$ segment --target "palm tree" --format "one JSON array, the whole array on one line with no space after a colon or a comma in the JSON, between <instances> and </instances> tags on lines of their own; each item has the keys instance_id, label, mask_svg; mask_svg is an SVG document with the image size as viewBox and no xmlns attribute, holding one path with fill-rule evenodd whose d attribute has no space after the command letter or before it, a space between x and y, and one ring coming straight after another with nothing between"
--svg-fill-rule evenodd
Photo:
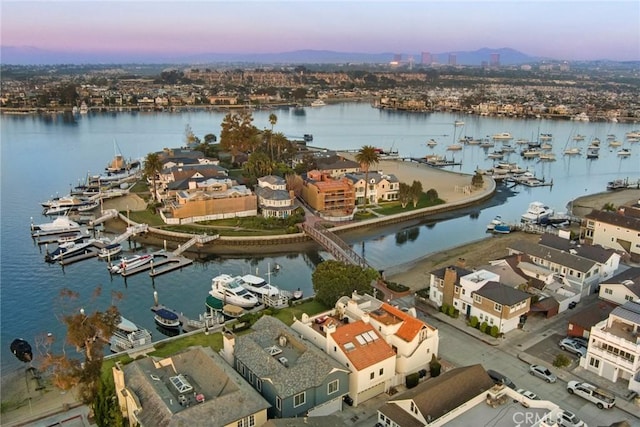
<instances>
[{"instance_id":1,"label":"palm tree","mask_svg":"<svg viewBox=\"0 0 640 427\"><path fill-rule=\"evenodd\" d=\"M271 132L269 135L269 142L270 154L272 161L273 159L273 147L271 139L273 134L273 129L278 119L276 114L275 113L271 113L268 119L271 125Z\"/></svg>"},{"instance_id":2,"label":"palm tree","mask_svg":"<svg viewBox=\"0 0 640 427\"><path fill-rule=\"evenodd\" d=\"M144 163L144 168L143 170L144 174L147 178L151 178L153 188L151 193L154 201L156 200L156 179L157 175L162 171L163 165L160 158L158 153L149 153L146 157Z\"/></svg>"},{"instance_id":3,"label":"palm tree","mask_svg":"<svg viewBox=\"0 0 640 427\"><path fill-rule=\"evenodd\" d=\"M365 209L368 203L368 199L367 192L369 184L368 179L370 166L379 163L380 159L380 153L374 146L364 145L355 156L356 160L361 166L365 171L365 192L364 196L365 200Z\"/></svg>"}]
</instances>

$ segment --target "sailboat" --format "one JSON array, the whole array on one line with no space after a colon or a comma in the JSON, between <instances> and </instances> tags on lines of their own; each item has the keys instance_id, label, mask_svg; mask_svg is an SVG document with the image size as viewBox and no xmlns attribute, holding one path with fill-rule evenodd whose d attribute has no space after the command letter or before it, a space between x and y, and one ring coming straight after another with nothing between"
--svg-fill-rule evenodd
<instances>
[{"instance_id":1,"label":"sailboat","mask_svg":"<svg viewBox=\"0 0 640 427\"><path fill-rule=\"evenodd\" d=\"M114 141L114 157L105 169L106 173L101 175L92 177L94 181L107 182L122 181L135 176L139 171L140 165L140 161L127 161L122 154L115 140Z\"/></svg>"}]
</instances>

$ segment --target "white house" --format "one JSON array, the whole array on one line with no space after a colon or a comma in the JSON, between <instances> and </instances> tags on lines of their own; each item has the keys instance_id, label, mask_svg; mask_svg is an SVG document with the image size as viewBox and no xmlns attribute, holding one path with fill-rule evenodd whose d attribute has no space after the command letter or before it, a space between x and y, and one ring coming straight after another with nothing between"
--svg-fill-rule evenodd
<instances>
[{"instance_id":1,"label":"white house","mask_svg":"<svg viewBox=\"0 0 640 427\"><path fill-rule=\"evenodd\" d=\"M627 206L620 207L617 212L599 211L595 210L586 216L581 226L581 232L584 237L586 242L596 245L601 245L605 247L620 251L624 251L632 260L636 261L640 260L640 201Z\"/></svg>"},{"instance_id":2,"label":"white house","mask_svg":"<svg viewBox=\"0 0 640 427\"><path fill-rule=\"evenodd\" d=\"M287 187L285 179L274 175L269 175L264 177L258 178L258 185L255 190L256 195L258 199L258 206L259 210L264 217L286 218L290 216L296 207L295 202L295 197L293 191L287 191Z\"/></svg>"},{"instance_id":3,"label":"white house","mask_svg":"<svg viewBox=\"0 0 640 427\"><path fill-rule=\"evenodd\" d=\"M628 301L621 306L614 309L606 320L601 321L591 328L587 353L580 361L581 367L597 374L613 382L620 380L627 381L629 390L640 393L640 302Z\"/></svg>"},{"instance_id":4,"label":"white house","mask_svg":"<svg viewBox=\"0 0 640 427\"><path fill-rule=\"evenodd\" d=\"M599 297L604 300L620 305L621 305L628 301L640 301L640 267L633 267L605 281L600 284Z\"/></svg>"}]
</instances>

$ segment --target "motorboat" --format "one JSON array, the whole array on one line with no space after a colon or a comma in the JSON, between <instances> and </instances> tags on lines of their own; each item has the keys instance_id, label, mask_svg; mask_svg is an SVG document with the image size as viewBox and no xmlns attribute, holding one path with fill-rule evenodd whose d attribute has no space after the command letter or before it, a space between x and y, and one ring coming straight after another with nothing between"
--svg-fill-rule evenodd
<instances>
[{"instance_id":1,"label":"motorboat","mask_svg":"<svg viewBox=\"0 0 640 427\"><path fill-rule=\"evenodd\" d=\"M493 230L495 233L506 234L510 233L511 229L510 225L506 223L502 222L502 223L495 225L495 226Z\"/></svg>"},{"instance_id":2,"label":"motorboat","mask_svg":"<svg viewBox=\"0 0 640 427\"><path fill-rule=\"evenodd\" d=\"M62 260L64 258L76 255L86 250L93 245L97 241L94 239L90 239L89 241L83 242L79 242L71 241L60 244L58 246L55 250L51 252L47 252L45 255L45 261L51 263Z\"/></svg>"},{"instance_id":3,"label":"motorboat","mask_svg":"<svg viewBox=\"0 0 640 427\"><path fill-rule=\"evenodd\" d=\"M553 210L548 207L541 202L536 201L529 204L527 211L521 216L521 221L525 223L539 223L546 219L553 214Z\"/></svg>"},{"instance_id":4,"label":"motorboat","mask_svg":"<svg viewBox=\"0 0 640 427\"><path fill-rule=\"evenodd\" d=\"M119 263L113 265L108 267L109 271L113 274L120 274L126 271L139 267L148 263L152 261L154 257L152 254L141 254L126 258L122 258Z\"/></svg>"},{"instance_id":5,"label":"motorboat","mask_svg":"<svg viewBox=\"0 0 640 427\"><path fill-rule=\"evenodd\" d=\"M154 320L157 325L163 328L170 330L177 330L179 331L181 324L178 314L175 312L166 308L159 308L154 311Z\"/></svg>"},{"instance_id":6,"label":"motorboat","mask_svg":"<svg viewBox=\"0 0 640 427\"><path fill-rule=\"evenodd\" d=\"M618 150L617 155L623 157L627 157L631 155L631 151L630 150L626 148L621 148L623 149Z\"/></svg>"},{"instance_id":7,"label":"motorboat","mask_svg":"<svg viewBox=\"0 0 640 427\"><path fill-rule=\"evenodd\" d=\"M98 254L98 258L109 259L113 258L117 255L122 251L122 247L120 243L114 243L106 246L102 248Z\"/></svg>"},{"instance_id":8,"label":"motorboat","mask_svg":"<svg viewBox=\"0 0 640 427\"><path fill-rule=\"evenodd\" d=\"M110 346L111 352L118 353L116 352L126 351L137 347L141 347L152 343L152 338L151 333L147 330L139 327L131 321L121 316L120 321L116 327L110 340Z\"/></svg>"},{"instance_id":9,"label":"motorboat","mask_svg":"<svg viewBox=\"0 0 640 427\"><path fill-rule=\"evenodd\" d=\"M311 106L314 107L325 106L326 104L323 100L319 99L315 99L315 100L311 102Z\"/></svg>"},{"instance_id":10,"label":"motorboat","mask_svg":"<svg viewBox=\"0 0 640 427\"><path fill-rule=\"evenodd\" d=\"M539 139L542 141L549 141L553 139L553 137L551 133L541 133Z\"/></svg>"},{"instance_id":11,"label":"motorboat","mask_svg":"<svg viewBox=\"0 0 640 427\"><path fill-rule=\"evenodd\" d=\"M623 143L619 141L614 139L614 140L609 141L609 146L612 147L620 147L622 144Z\"/></svg>"},{"instance_id":12,"label":"motorboat","mask_svg":"<svg viewBox=\"0 0 640 427\"><path fill-rule=\"evenodd\" d=\"M616 180L608 182L607 185L607 190L618 190L628 188L629 184L628 180L626 179L616 179Z\"/></svg>"},{"instance_id":13,"label":"motorboat","mask_svg":"<svg viewBox=\"0 0 640 427\"><path fill-rule=\"evenodd\" d=\"M497 140L508 140L513 139L513 136L508 132L502 132L500 133L499 133L492 135L492 139Z\"/></svg>"},{"instance_id":14,"label":"motorboat","mask_svg":"<svg viewBox=\"0 0 640 427\"><path fill-rule=\"evenodd\" d=\"M531 148L530 148L521 152L521 156L524 158L535 158L540 156L541 152L539 149Z\"/></svg>"},{"instance_id":15,"label":"motorboat","mask_svg":"<svg viewBox=\"0 0 640 427\"><path fill-rule=\"evenodd\" d=\"M254 307L259 305L259 301L255 295L242 286L243 281L241 277L233 277L227 274L222 274L213 278L211 288L212 288L209 292L210 295L226 304L234 305L245 308L246 307Z\"/></svg>"},{"instance_id":16,"label":"motorboat","mask_svg":"<svg viewBox=\"0 0 640 427\"><path fill-rule=\"evenodd\" d=\"M463 126L465 125L464 121L459 120L455 120L454 122L454 126L458 127Z\"/></svg>"},{"instance_id":17,"label":"motorboat","mask_svg":"<svg viewBox=\"0 0 640 427\"><path fill-rule=\"evenodd\" d=\"M492 141L488 139L485 139L479 144L481 148L490 148L495 146L495 143Z\"/></svg>"},{"instance_id":18,"label":"motorboat","mask_svg":"<svg viewBox=\"0 0 640 427\"><path fill-rule=\"evenodd\" d=\"M501 216L498 215L487 224L487 230L492 231L494 230L496 225L500 224L503 222Z\"/></svg>"},{"instance_id":19,"label":"motorboat","mask_svg":"<svg viewBox=\"0 0 640 427\"><path fill-rule=\"evenodd\" d=\"M573 138L574 141L581 141L585 140L586 136L581 134L576 134Z\"/></svg>"},{"instance_id":20,"label":"motorboat","mask_svg":"<svg viewBox=\"0 0 640 427\"><path fill-rule=\"evenodd\" d=\"M632 131L625 133L625 137L628 138L640 138L640 130L632 130Z\"/></svg>"},{"instance_id":21,"label":"motorboat","mask_svg":"<svg viewBox=\"0 0 640 427\"><path fill-rule=\"evenodd\" d=\"M79 232L68 232L70 233L65 233L60 235L57 240L58 245L70 242L78 242L83 240L88 236Z\"/></svg>"},{"instance_id":22,"label":"motorboat","mask_svg":"<svg viewBox=\"0 0 640 427\"><path fill-rule=\"evenodd\" d=\"M35 225L32 222L31 227L32 236L35 237L47 235L60 234L66 233L74 231L80 231L81 229L80 225L76 222L72 221L68 216L60 216L53 220L52 222Z\"/></svg>"},{"instance_id":23,"label":"motorboat","mask_svg":"<svg viewBox=\"0 0 640 427\"><path fill-rule=\"evenodd\" d=\"M280 292L280 290L266 281L262 278L251 274L248 274L241 277L240 285L244 288L260 297L264 295L269 296L277 296Z\"/></svg>"},{"instance_id":24,"label":"motorboat","mask_svg":"<svg viewBox=\"0 0 640 427\"><path fill-rule=\"evenodd\" d=\"M488 154L487 157L493 159L503 159L504 157L504 152L500 151L495 151Z\"/></svg>"},{"instance_id":25,"label":"motorboat","mask_svg":"<svg viewBox=\"0 0 640 427\"><path fill-rule=\"evenodd\" d=\"M556 157L554 153L548 152L544 152L539 154L539 160L544 161L555 161L556 159Z\"/></svg>"},{"instance_id":26,"label":"motorboat","mask_svg":"<svg viewBox=\"0 0 640 427\"><path fill-rule=\"evenodd\" d=\"M565 149L564 152L565 155L577 155L581 154L581 151L579 147L572 147Z\"/></svg>"},{"instance_id":27,"label":"motorboat","mask_svg":"<svg viewBox=\"0 0 640 427\"><path fill-rule=\"evenodd\" d=\"M432 147L432 148L436 146L438 143L434 139L430 139L426 144L428 145L426 146Z\"/></svg>"},{"instance_id":28,"label":"motorboat","mask_svg":"<svg viewBox=\"0 0 640 427\"><path fill-rule=\"evenodd\" d=\"M450 145L447 148L448 151L458 151L462 150L463 146L460 144L456 144L458 143Z\"/></svg>"}]
</instances>

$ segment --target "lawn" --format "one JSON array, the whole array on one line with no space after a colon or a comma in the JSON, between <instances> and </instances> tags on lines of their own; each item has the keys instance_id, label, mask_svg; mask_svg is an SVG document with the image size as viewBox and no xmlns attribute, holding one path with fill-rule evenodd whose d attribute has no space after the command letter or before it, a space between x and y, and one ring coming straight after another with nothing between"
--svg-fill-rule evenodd
<instances>
[{"instance_id":1,"label":"lawn","mask_svg":"<svg viewBox=\"0 0 640 427\"><path fill-rule=\"evenodd\" d=\"M415 210L438 205L446 203L440 199L433 201L429 201L425 193L423 193L420 198L416 207L414 207L412 202L409 202L405 208L402 208L400 202L396 202L386 203L378 208L374 209L376 213L383 215L391 215L408 212Z\"/></svg>"},{"instance_id":2,"label":"lawn","mask_svg":"<svg viewBox=\"0 0 640 427\"><path fill-rule=\"evenodd\" d=\"M222 335L220 332L207 334L201 331L201 333L185 336L177 339L165 341L154 345L156 350L148 354L151 356L158 357L168 357L185 349L192 346L197 346L210 347L216 352L222 349Z\"/></svg>"}]
</instances>

